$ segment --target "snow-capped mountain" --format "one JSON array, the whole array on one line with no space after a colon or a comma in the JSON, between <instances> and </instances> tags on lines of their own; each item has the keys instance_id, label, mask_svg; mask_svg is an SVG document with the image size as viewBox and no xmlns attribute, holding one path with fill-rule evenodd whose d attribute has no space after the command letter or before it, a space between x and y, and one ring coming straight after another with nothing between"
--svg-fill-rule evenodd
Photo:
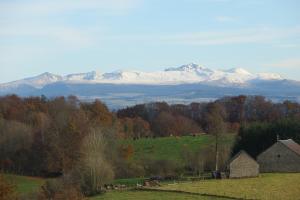
<instances>
[{"instance_id":1,"label":"snow-capped mountain","mask_svg":"<svg viewBox=\"0 0 300 200\"><path fill-rule=\"evenodd\" d=\"M33 77L7 83L0 84L0 95L13 94L17 94L23 96L32 96L45 95L49 97L75 95L84 101L99 98L107 104L111 108L118 108L146 102L157 101L165 101L171 103L186 103L211 100L225 96L243 95L262 95L272 100L279 101L285 100L300 101L300 81L286 80L277 74L269 73L253 74L241 68L236 68L225 70L218 70L206 68L192 63L178 67L168 68L164 70L152 72L130 71L122 71L120 70L106 73L95 71L84 73L71 74L64 76L46 73Z\"/></svg>"},{"instance_id":2,"label":"snow-capped mountain","mask_svg":"<svg viewBox=\"0 0 300 200\"><path fill-rule=\"evenodd\" d=\"M0 85L1 88L7 88L16 87L20 85L28 85L37 88L41 88L46 85L57 82L63 82L76 84L81 83L101 83L124 84L136 84L159 85L189 84L192 83L205 83L205 84L222 86L227 85L243 86L248 84L249 81L256 80L280 80L284 79L280 75L267 73L261 74L253 74L241 68L235 68L227 70L215 70L203 67L193 63L174 68L168 68L163 71L148 72L132 71L116 71L107 73L103 73L96 71L89 72L87 73L71 74L64 76L55 75L50 73L45 73L34 77L16 81Z\"/></svg>"},{"instance_id":3,"label":"snow-capped mountain","mask_svg":"<svg viewBox=\"0 0 300 200\"><path fill-rule=\"evenodd\" d=\"M1 84L0 85L0 89L3 89L8 88L6 89L16 88L20 86L21 85L27 85L36 88L41 88L48 84L49 84L61 81L63 80L63 77L58 75L57 75L47 72L44 73L37 76L23 79L7 83Z\"/></svg>"}]
</instances>

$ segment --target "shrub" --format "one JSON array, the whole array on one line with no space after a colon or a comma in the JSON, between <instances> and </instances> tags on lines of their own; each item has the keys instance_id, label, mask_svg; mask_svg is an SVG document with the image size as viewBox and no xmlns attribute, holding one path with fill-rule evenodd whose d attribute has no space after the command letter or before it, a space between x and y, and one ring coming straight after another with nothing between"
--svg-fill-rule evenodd
<instances>
[{"instance_id":1,"label":"shrub","mask_svg":"<svg viewBox=\"0 0 300 200\"><path fill-rule=\"evenodd\" d=\"M160 177L174 176L178 175L178 171L180 171L180 170L177 163L175 161L169 160L147 160L149 161L145 161L145 169L147 173L147 175L152 176L162 176Z\"/></svg>"},{"instance_id":2,"label":"shrub","mask_svg":"<svg viewBox=\"0 0 300 200\"><path fill-rule=\"evenodd\" d=\"M55 200L81 200L85 199L83 194L81 192L80 187L79 185L72 182L69 178L63 177L64 178L55 179L46 181L37 197L38 200L44 200L48 199Z\"/></svg>"},{"instance_id":3,"label":"shrub","mask_svg":"<svg viewBox=\"0 0 300 200\"><path fill-rule=\"evenodd\" d=\"M17 195L15 191L15 186L11 184L7 181L6 181L2 175L0 175L0 199L3 200L14 200L18 199Z\"/></svg>"},{"instance_id":4,"label":"shrub","mask_svg":"<svg viewBox=\"0 0 300 200\"><path fill-rule=\"evenodd\" d=\"M128 161L121 158L116 161L115 161L114 165L115 169L114 169L116 176L116 178L125 178L140 177L144 177L145 175L145 171L144 166L142 163L132 160Z\"/></svg>"}]
</instances>

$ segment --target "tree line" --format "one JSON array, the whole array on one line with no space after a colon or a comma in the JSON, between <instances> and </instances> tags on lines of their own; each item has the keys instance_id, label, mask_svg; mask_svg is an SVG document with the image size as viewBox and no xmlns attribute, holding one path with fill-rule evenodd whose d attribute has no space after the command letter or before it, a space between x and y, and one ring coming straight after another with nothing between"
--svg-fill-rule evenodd
<instances>
[{"instance_id":1,"label":"tree line","mask_svg":"<svg viewBox=\"0 0 300 200\"><path fill-rule=\"evenodd\" d=\"M22 98L14 95L0 97L0 170L12 173L50 177L62 177L58 180L50 180L43 188L42 197L55 199L53 195L66 195L73 194L77 197L96 194L101 192L105 183L109 183L115 178L146 177L144 176L162 175L167 176L182 173L183 170L189 170L197 174L206 170L216 170L223 168L230 153L243 149L247 150L251 155L255 156L273 142L277 134L283 139L288 137L300 142L300 104L288 101L277 103L272 102L261 96L247 96L227 97L211 102L170 105L164 102L157 102L132 106L113 112L109 110L105 104L98 100L89 103L79 101L75 96L59 97L48 99L44 96ZM185 161L181 167L171 160L157 160L148 157L138 161L131 159L134 150L132 146L120 146L118 140L131 138L136 139L140 138L194 135L204 133L214 135L216 140L215 146L193 152L187 149L182 152ZM238 133L236 143L232 152L218 145L219 138L228 132L233 133Z\"/></svg>"},{"instance_id":2,"label":"tree line","mask_svg":"<svg viewBox=\"0 0 300 200\"><path fill-rule=\"evenodd\" d=\"M226 128L228 132L237 132L242 125L249 124L256 122L272 123L282 119L291 118L300 118L300 104L296 102L287 101L275 103L262 96L248 96L240 95L242 96L230 97L225 97L212 102L192 103L188 105L179 104L171 105L164 102L157 102L137 105L119 110L117 113L118 118L134 118L138 117L149 123L150 131L156 136L184 135L188 135L192 133L203 132L208 133L210 124L208 116L211 114L211 108L217 105L221 111L219 114L223 116Z\"/></svg>"}]
</instances>

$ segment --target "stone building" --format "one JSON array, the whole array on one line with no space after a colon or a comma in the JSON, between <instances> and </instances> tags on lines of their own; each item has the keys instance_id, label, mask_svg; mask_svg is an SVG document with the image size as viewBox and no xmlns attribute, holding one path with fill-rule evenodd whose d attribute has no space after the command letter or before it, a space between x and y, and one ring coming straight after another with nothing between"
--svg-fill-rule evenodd
<instances>
[{"instance_id":1,"label":"stone building","mask_svg":"<svg viewBox=\"0 0 300 200\"><path fill-rule=\"evenodd\" d=\"M289 140L279 140L273 145L265 151L260 154L257 158L257 160L260 166L260 172L300 172L300 145L295 142L291 139L287 139Z\"/></svg>"},{"instance_id":2,"label":"stone building","mask_svg":"<svg viewBox=\"0 0 300 200\"><path fill-rule=\"evenodd\" d=\"M253 177L257 177L259 174L259 166L257 162L248 154L245 151L241 150L241 151L234 156L234 157L229 160L227 167L228 174L229 178L234 178Z\"/></svg>"}]
</instances>

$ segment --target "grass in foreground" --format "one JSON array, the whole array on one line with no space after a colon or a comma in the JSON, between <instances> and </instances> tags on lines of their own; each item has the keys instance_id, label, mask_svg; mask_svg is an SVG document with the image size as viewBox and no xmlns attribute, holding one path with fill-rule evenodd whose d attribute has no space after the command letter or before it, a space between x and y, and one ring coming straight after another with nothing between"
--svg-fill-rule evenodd
<instances>
[{"instance_id":1,"label":"grass in foreground","mask_svg":"<svg viewBox=\"0 0 300 200\"><path fill-rule=\"evenodd\" d=\"M248 199L276 200L283 200L281 199L289 200L300 199L300 173L291 173L287 174L263 174L256 178L240 179L214 180L210 180L195 182L183 183L172 185L166 185L159 188L161 190L168 190L183 191L202 194L217 195L237 198Z\"/></svg>"},{"instance_id":2,"label":"grass in foreground","mask_svg":"<svg viewBox=\"0 0 300 200\"><path fill-rule=\"evenodd\" d=\"M6 174L5 173L4 178L13 184L16 185L17 192L21 194L24 194L36 191L44 184L45 180L45 179L34 177L22 176L16 175Z\"/></svg>"},{"instance_id":3,"label":"grass in foreground","mask_svg":"<svg viewBox=\"0 0 300 200\"><path fill-rule=\"evenodd\" d=\"M142 191L112 191L114 192L109 192L105 193L105 194L90 198L90 200L171 200L221 200L227 200L224 198L207 197L205 196L195 195L179 193L172 192L168 192Z\"/></svg>"}]
</instances>

